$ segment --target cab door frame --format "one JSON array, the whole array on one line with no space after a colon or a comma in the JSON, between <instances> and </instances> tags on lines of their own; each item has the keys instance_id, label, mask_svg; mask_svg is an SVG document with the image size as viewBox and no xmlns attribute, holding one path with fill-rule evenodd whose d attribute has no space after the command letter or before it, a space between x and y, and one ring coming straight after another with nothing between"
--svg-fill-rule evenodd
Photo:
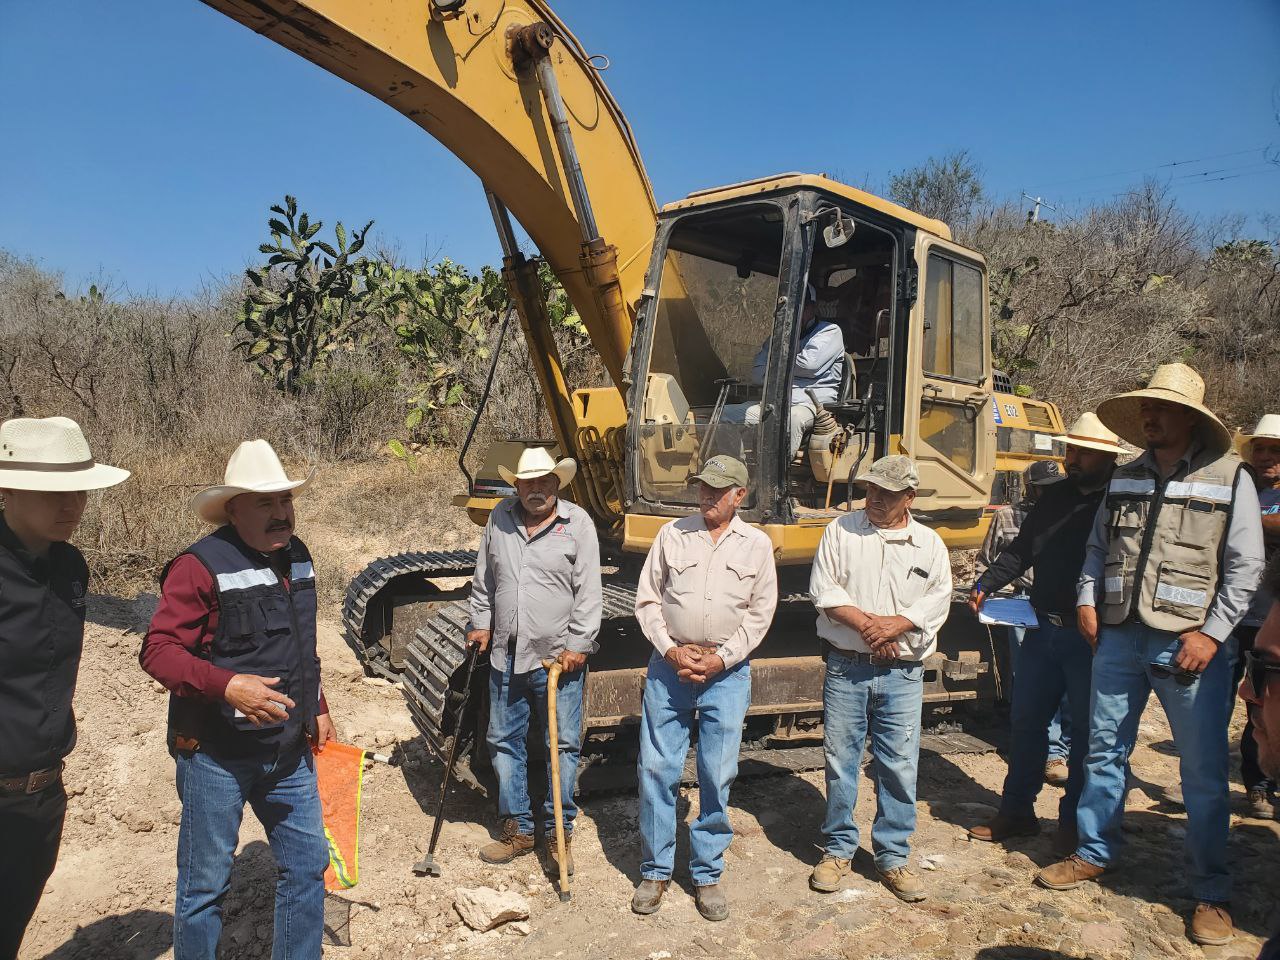
<instances>
[{"instance_id":1,"label":"cab door frame","mask_svg":"<svg viewBox=\"0 0 1280 960\"><path fill-rule=\"evenodd\" d=\"M990 318L986 264L980 254L922 231L916 234L915 255L918 272L917 296L910 312L901 447L916 462L921 481L914 509L933 514L952 512L979 513L988 505L995 464L996 428L989 411L993 389ZM977 377L957 375L954 353L950 354L946 371L928 370L934 358L926 356L926 323L935 320L927 315L931 277L930 255L978 272L980 304L978 362ZM951 450L933 438L942 436L938 424L949 424L946 429ZM951 311L956 301L954 282L946 286L952 299L947 308L950 321L954 321ZM948 272L954 279L955 267L947 267Z\"/></svg>"}]
</instances>

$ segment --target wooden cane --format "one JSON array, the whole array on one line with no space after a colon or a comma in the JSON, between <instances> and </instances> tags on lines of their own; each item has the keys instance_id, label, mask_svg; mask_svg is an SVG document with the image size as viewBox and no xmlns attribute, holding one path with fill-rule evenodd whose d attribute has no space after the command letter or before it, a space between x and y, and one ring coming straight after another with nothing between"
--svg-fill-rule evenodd
<instances>
[{"instance_id":1,"label":"wooden cane","mask_svg":"<svg viewBox=\"0 0 1280 960\"><path fill-rule=\"evenodd\" d=\"M559 679L563 669L558 660L543 661L543 667L548 670L547 685L547 702L551 780L549 787L552 791L559 870L559 901L568 902L571 898L566 857L560 775L557 709L557 691Z\"/></svg>"}]
</instances>

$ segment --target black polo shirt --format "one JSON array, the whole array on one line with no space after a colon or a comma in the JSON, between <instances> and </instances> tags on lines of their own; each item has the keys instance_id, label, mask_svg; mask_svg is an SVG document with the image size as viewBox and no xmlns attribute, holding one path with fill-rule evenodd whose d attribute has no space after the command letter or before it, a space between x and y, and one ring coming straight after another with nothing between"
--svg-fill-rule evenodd
<instances>
[{"instance_id":1,"label":"black polo shirt","mask_svg":"<svg viewBox=\"0 0 1280 960\"><path fill-rule=\"evenodd\" d=\"M0 776L17 776L54 766L74 749L76 734L72 702L82 650L88 571L84 558L73 545L53 542L46 557L33 556L21 543L0 514Z\"/></svg>"}]
</instances>

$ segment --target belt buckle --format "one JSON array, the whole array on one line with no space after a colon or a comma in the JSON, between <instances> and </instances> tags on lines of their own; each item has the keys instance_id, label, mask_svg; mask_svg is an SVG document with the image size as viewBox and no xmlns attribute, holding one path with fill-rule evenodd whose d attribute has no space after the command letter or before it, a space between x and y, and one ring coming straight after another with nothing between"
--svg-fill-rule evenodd
<instances>
[{"instance_id":1,"label":"belt buckle","mask_svg":"<svg viewBox=\"0 0 1280 960\"><path fill-rule=\"evenodd\" d=\"M1062 616L1054 613L1047 613L1046 618L1050 624L1061 628L1064 624Z\"/></svg>"}]
</instances>

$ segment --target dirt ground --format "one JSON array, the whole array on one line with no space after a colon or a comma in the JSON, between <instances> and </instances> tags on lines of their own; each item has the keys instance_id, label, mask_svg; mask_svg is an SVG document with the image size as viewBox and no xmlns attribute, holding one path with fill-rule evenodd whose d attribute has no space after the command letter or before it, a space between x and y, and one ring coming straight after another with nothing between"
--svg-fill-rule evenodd
<instances>
[{"instance_id":1,"label":"dirt ground","mask_svg":"<svg viewBox=\"0 0 1280 960\"><path fill-rule=\"evenodd\" d=\"M929 899L916 906L901 904L874 881L869 855L856 864L861 874L844 892L824 897L807 889L823 807L822 772L738 782L731 795L736 839L729 850L727 879L732 915L728 923L707 924L695 912L686 871L657 915L641 919L627 909L640 860L634 795L587 799L574 846L578 870L572 903L561 904L532 856L505 867L485 867L475 856L494 819L485 801L461 786L451 790L439 856L443 878L415 878L410 867L425 851L441 766L426 757L395 687L366 678L342 640L331 608L320 632L325 690L342 739L373 749L401 742L408 759L402 767L374 765L366 776L359 884L344 895L351 903L351 947L326 947L326 957L561 958L843 957L906 956L947 958L1196 957L1203 952L1185 939L1182 846L1186 818L1163 790L1178 779L1167 723L1154 702L1148 711L1132 766L1143 786L1129 795L1125 865L1105 881L1063 894L1032 886L1033 870L1051 860L1047 845L1059 793L1048 788L1038 805L1047 833L1006 848L968 842L964 829L990 816L1006 767L998 754L922 758L914 863L928 885ZM148 602L96 598L91 605L76 711L82 734L65 776L71 797L60 861L28 934L22 958L169 958L179 805L164 741L166 694L140 672L135 659ZM1280 823L1233 818L1231 843L1237 886L1234 914L1240 934L1230 946L1203 950L1211 958L1252 958L1275 921ZM225 917L223 956L237 960L270 956L274 867L261 829L251 815L246 818ZM463 926L452 906L456 887L484 885L523 892L533 907L527 936L503 928L480 936ZM875 804L867 780L858 804L859 823L869 825ZM694 789L685 816L697 809ZM683 837L677 861L688 858Z\"/></svg>"}]
</instances>

